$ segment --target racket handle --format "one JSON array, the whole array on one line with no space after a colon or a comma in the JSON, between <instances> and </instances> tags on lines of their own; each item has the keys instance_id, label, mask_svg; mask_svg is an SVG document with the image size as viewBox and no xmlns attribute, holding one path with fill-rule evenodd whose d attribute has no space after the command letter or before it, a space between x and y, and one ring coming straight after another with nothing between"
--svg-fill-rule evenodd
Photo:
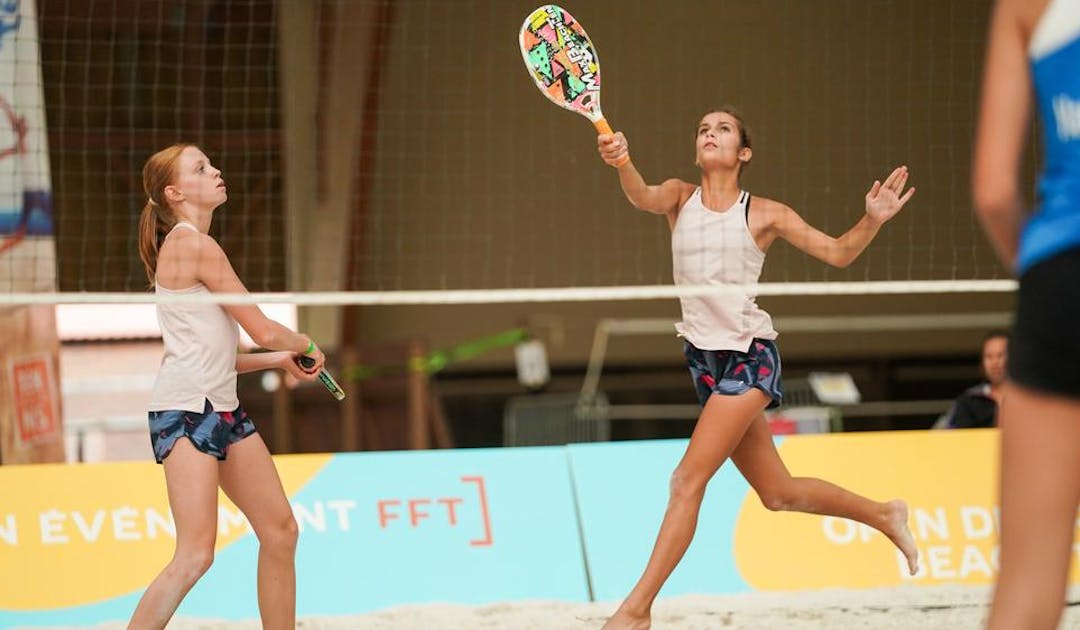
<instances>
[{"instance_id":1,"label":"racket handle","mask_svg":"<svg viewBox=\"0 0 1080 630\"><path fill-rule=\"evenodd\" d=\"M345 393L328 371L325 368L319 371L319 379L336 400L343 400L345 397ZM309 369L315 365L315 360L307 355L300 355L298 361L301 366Z\"/></svg>"},{"instance_id":2,"label":"racket handle","mask_svg":"<svg viewBox=\"0 0 1080 630\"><path fill-rule=\"evenodd\" d=\"M605 118L601 118L593 123L599 135L612 135L614 132L608 123ZM625 155L620 161L615 164L616 168L621 166L629 162L629 155Z\"/></svg>"}]
</instances>

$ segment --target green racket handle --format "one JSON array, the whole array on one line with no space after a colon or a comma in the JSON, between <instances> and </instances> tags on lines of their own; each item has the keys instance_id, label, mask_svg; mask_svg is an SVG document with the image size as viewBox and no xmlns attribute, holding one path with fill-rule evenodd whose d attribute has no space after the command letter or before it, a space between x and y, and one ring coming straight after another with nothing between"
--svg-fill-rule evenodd
<instances>
[{"instance_id":1,"label":"green racket handle","mask_svg":"<svg viewBox=\"0 0 1080 630\"><path fill-rule=\"evenodd\" d=\"M345 393L328 371L325 368L319 371L319 378L330 393L339 401L345 399ZM316 361L308 355L299 355L298 361L301 366L307 369L314 367Z\"/></svg>"}]
</instances>

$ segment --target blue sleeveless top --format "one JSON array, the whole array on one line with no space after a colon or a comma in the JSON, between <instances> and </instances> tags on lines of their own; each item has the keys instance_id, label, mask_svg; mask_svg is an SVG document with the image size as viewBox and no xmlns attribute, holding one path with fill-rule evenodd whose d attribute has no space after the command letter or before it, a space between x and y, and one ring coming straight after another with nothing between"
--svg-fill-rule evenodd
<instances>
[{"instance_id":1,"label":"blue sleeveless top","mask_svg":"<svg viewBox=\"0 0 1080 630\"><path fill-rule=\"evenodd\" d=\"M1021 275L1034 264L1080 245L1080 0L1051 0L1033 33L1028 50L1038 108L1043 124L1044 164L1038 187L1038 204L1026 223L1021 234L1016 274Z\"/></svg>"}]
</instances>

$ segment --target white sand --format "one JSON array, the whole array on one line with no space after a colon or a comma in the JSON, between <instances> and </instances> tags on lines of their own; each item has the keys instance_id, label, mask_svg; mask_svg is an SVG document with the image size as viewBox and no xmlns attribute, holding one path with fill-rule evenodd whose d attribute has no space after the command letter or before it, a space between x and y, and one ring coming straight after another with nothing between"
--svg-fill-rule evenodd
<instances>
[{"instance_id":1,"label":"white sand","mask_svg":"<svg viewBox=\"0 0 1080 630\"><path fill-rule=\"evenodd\" d=\"M862 629L901 630L965 630L981 628L986 616L989 591L986 587L941 586L937 587L907 587L858 591L842 590L816 592L752 594L724 596L683 596L660 600L654 609L653 626L654 630L835 630ZM307 630L472 630L495 629L524 630L575 630L598 629L618 603L577 604L561 602L514 602L480 606L468 606L453 604L429 604L396 608L358 616L301 618L298 627ZM187 619L177 619L169 626L170 630L257 630L258 621L239 622ZM1068 606L1060 628L1080 628L1080 606ZM97 630L120 630L123 624L104 624ZM1070 592L1070 601L1076 601L1080 589Z\"/></svg>"}]
</instances>

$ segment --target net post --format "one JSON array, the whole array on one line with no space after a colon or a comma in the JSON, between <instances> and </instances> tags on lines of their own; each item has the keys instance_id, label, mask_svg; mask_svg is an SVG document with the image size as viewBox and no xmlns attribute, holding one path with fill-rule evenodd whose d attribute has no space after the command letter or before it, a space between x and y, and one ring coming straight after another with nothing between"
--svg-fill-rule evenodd
<instances>
[{"instance_id":1,"label":"net post","mask_svg":"<svg viewBox=\"0 0 1080 630\"><path fill-rule=\"evenodd\" d=\"M410 449L426 449L430 447L427 407L429 401L428 380L427 372L423 368L423 361L425 354L424 343L417 339L412 339L409 344L408 355L407 393L408 445Z\"/></svg>"}]
</instances>

